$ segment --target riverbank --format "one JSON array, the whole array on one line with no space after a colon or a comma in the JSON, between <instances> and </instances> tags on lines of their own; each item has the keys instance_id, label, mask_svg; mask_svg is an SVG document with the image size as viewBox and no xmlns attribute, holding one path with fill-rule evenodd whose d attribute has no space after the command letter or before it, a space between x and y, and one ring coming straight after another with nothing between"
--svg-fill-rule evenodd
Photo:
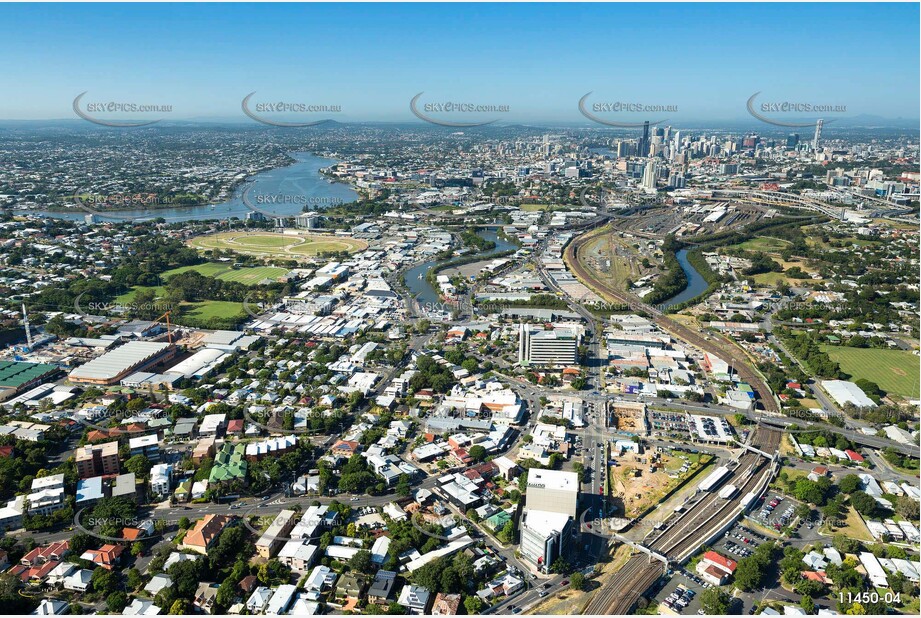
<instances>
[{"instance_id":1,"label":"riverbank","mask_svg":"<svg viewBox=\"0 0 921 618\"><path fill-rule=\"evenodd\" d=\"M440 304L442 300L434 284L434 274L444 269L463 264L491 259L506 255L511 255L518 247L499 234L500 229L481 228L477 231L477 235L484 240L494 243L493 249L484 253L476 254L445 260L433 260L415 266L406 271L403 280L411 295L420 303L426 303L432 306Z\"/></svg>"},{"instance_id":2,"label":"riverbank","mask_svg":"<svg viewBox=\"0 0 921 618\"><path fill-rule=\"evenodd\" d=\"M322 210L334 206L357 201L361 195L350 185L321 172L338 162L306 151L289 153L291 164L280 167L270 167L234 181L231 198L220 203L177 206L173 204L152 205L139 208L106 208L101 211L88 202L85 209L75 203L73 208L64 210L49 209L22 211L22 214L32 214L72 220L80 220L95 212L104 220L106 212L112 212L112 219L149 220L161 218L169 222L220 220L234 218L244 219L254 209L243 200L244 191L248 193L247 200L269 216L293 217L305 211Z\"/></svg>"}]
</instances>

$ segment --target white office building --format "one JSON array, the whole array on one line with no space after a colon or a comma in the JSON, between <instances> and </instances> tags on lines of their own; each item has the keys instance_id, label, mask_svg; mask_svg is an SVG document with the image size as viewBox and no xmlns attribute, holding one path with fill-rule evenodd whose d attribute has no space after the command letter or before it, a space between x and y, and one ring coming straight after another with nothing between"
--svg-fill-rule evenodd
<instances>
[{"instance_id":1,"label":"white office building","mask_svg":"<svg viewBox=\"0 0 921 618\"><path fill-rule=\"evenodd\" d=\"M579 338L575 330L570 328L555 328L551 330L547 330L541 327L536 328L526 324L521 324L519 330L519 363L523 365L571 365L577 363Z\"/></svg>"},{"instance_id":2,"label":"white office building","mask_svg":"<svg viewBox=\"0 0 921 618\"><path fill-rule=\"evenodd\" d=\"M540 571L547 573L555 560L566 553L572 536L572 518L563 513L534 510L528 508L522 516L520 531L520 551L523 558L532 564Z\"/></svg>"},{"instance_id":3,"label":"white office building","mask_svg":"<svg viewBox=\"0 0 921 618\"><path fill-rule=\"evenodd\" d=\"M532 468L528 474L525 511L536 510L564 514L575 519L580 488L579 479L577 473L564 471L537 469Z\"/></svg>"}]
</instances>

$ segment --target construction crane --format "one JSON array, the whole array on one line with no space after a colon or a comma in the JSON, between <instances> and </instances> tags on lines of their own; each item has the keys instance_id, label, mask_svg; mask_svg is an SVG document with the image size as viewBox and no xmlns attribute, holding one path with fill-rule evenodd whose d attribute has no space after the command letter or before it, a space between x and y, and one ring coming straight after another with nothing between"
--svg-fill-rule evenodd
<instances>
[{"instance_id":1,"label":"construction crane","mask_svg":"<svg viewBox=\"0 0 921 618\"><path fill-rule=\"evenodd\" d=\"M26 308L25 304L23 302L22 307L23 320L24 328L27 340L27 351L31 352L33 348L34 342L32 337L30 325Z\"/></svg>"},{"instance_id":2,"label":"construction crane","mask_svg":"<svg viewBox=\"0 0 921 618\"><path fill-rule=\"evenodd\" d=\"M165 318L166 323L167 327L168 341L172 345L173 341L171 330L171 325L170 318L171 310L169 310L155 320L154 323L159 323Z\"/></svg>"}]
</instances>

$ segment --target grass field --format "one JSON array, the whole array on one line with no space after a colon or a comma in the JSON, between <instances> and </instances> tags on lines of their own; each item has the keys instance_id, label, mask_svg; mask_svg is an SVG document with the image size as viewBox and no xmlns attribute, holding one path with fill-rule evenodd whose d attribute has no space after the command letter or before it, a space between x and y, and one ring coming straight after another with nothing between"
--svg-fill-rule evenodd
<instances>
[{"instance_id":1,"label":"grass field","mask_svg":"<svg viewBox=\"0 0 921 618\"><path fill-rule=\"evenodd\" d=\"M768 253L776 253L781 251L791 244L787 241L775 238L763 236L759 236L736 245L739 247L746 250L763 252Z\"/></svg>"},{"instance_id":2,"label":"grass field","mask_svg":"<svg viewBox=\"0 0 921 618\"><path fill-rule=\"evenodd\" d=\"M921 387L919 383L919 358L910 352L899 350L864 348L824 345L820 348L829 355L831 359L839 363L843 371L851 375L855 379L867 379L879 385L884 391L908 398L918 398Z\"/></svg>"},{"instance_id":3,"label":"grass field","mask_svg":"<svg viewBox=\"0 0 921 618\"><path fill-rule=\"evenodd\" d=\"M184 314L196 319L207 320L214 318L224 318L228 319L243 316L244 312L243 304L239 302L217 301L205 301L200 303L195 303L196 307L185 311Z\"/></svg>"},{"instance_id":4,"label":"grass field","mask_svg":"<svg viewBox=\"0 0 921 618\"><path fill-rule=\"evenodd\" d=\"M551 210L554 206L550 204L530 203L524 203L519 205L519 208L523 211L527 212L531 212Z\"/></svg>"},{"instance_id":5,"label":"grass field","mask_svg":"<svg viewBox=\"0 0 921 618\"><path fill-rule=\"evenodd\" d=\"M776 285L781 282L791 283L795 281L787 277L782 273L774 272L770 272L766 273L762 273L750 276L757 284L764 285Z\"/></svg>"},{"instance_id":6,"label":"grass field","mask_svg":"<svg viewBox=\"0 0 921 618\"><path fill-rule=\"evenodd\" d=\"M364 241L352 238L313 234L281 234L269 232L220 232L191 239L188 244L193 247L204 250L211 249L230 250L239 253L269 257L281 257L296 258L302 256L313 256L321 253L342 251L355 252L367 248L368 244Z\"/></svg>"},{"instance_id":7,"label":"grass field","mask_svg":"<svg viewBox=\"0 0 921 618\"><path fill-rule=\"evenodd\" d=\"M209 262L204 264L181 267L164 272L161 278L165 281L174 275L193 270L198 272L204 276L226 281L234 281L247 285L256 285L266 280L274 280L287 273L287 269L275 267L247 267L235 268L229 264ZM143 286L135 286L132 290L117 297L116 301L122 303L130 303L137 292ZM161 286L155 286L142 289L152 289L156 297L162 297L165 293L165 288Z\"/></svg>"},{"instance_id":8,"label":"grass field","mask_svg":"<svg viewBox=\"0 0 921 618\"><path fill-rule=\"evenodd\" d=\"M189 271L195 271L205 276L227 281L233 281L248 285L256 285L267 279L274 280L286 274L288 269L264 266L254 267L241 267L235 268L229 264L209 262L204 264L177 268L163 273L162 278L165 280L174 275Z\"/></svg>"},{"instance_id":9,"label":"grass field","mask_svg":"<svg viewBox=\"0 0 921 618\"><path fill-rule=\"evenodd\" d=\"M851 506L847 506L844 519L839 519L835 521L838 525L832 525L832 522L827 522L820 528L820 532L826 534L842 534L850 538L861 541L870 542L873 538L863 520Z\"/></svg>"}]
</instances>

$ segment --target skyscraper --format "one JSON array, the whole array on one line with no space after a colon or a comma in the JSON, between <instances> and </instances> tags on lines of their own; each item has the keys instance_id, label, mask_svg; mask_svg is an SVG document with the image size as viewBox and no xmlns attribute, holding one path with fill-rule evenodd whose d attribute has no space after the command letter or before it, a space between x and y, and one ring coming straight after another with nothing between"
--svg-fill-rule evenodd
<instances>
[{"instance_id":1,"label":"skyscraper","mask_svg":"<svg viewBox=\"0 0 921 618\"><path fill-rule=\"evenodd\" d=\"M648 156L649 152L650 139L649 128L649 121L645 121L643 129L643 135L639 143L638 151L637 155L643 157Z\"/></svg>"},{"instance_id":2,"label":"skyscraper","mask_svg":"<svg viewBox=\"0 0 921 618\"><path fill-rule=\"evenodd\" d=\"M795 133L792 133L787 136L786 143L786 147L789 149L795 149L799 142L799 135Z\"/></svg>"},{"instance_id":3,"label":"skyscraper","mask_svg":"<svg viewBox=\"0 0 921 618\"><path fill-rule=\"evenodd\" d=\"M643 188L649 192L653 192L656 190L657 164L655 161L650 159L647 163L644 173L642 184Z\"/></svg>"},{"instance_id":4,"label":"skyscraper","mask_svg":"<svg viewBox=\"0 0 921 618\"><path fill-rule=\"evenodd\" d=\"M813 150L818 153L819 147L819 143L821 135L823 123L823 119L819 119L816 123L813 145Z\"/></svg>"}]
</instances>

